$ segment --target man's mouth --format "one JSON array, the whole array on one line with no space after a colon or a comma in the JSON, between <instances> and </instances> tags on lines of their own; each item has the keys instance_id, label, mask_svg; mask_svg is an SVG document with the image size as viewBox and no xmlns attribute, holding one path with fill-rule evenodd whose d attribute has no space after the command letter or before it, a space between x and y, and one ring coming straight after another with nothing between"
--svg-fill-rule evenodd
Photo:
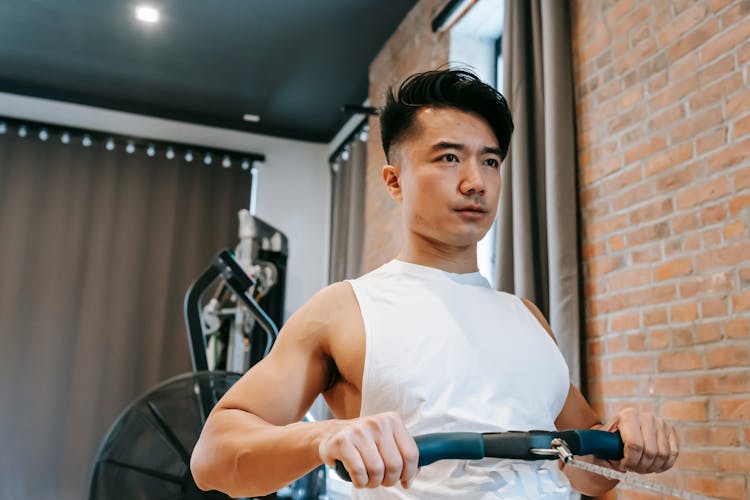
<instances>
[{"instance_id":1,"label":"man's mouth","mask_svg":"<svg viewBox=\"0 0 750 500\"><path fill-rule=\"evenodd\" d=\"M486 208L480 205L469 205L467 206L460 207L454 210L460 212L479 213L487 213L488 211Z\"/></svg>"}]
</instances>

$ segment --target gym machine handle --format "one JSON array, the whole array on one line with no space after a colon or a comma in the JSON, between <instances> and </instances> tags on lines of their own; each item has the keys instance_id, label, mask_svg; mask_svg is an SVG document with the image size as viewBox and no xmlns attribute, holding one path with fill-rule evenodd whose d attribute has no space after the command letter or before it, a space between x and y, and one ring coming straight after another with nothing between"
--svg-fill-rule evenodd
<instances>
[{"instance_id":1,"label":"gym machine handle","mask_svg":"<svg viewBox=\"0 0 750 500\"><path fill-rule=\"evenodd\" d=\"M619 432L611 432L596 430L567 430L554 432L548 431L530 431L526 432L516 431L492 433L471 433L467 432L426 434L414 437L419 451L419 466L425 466L440 460L449 459L476 460L484 458L496 458L530 460L548 460L557 458L552 452L553 440L562 440L573 455L593 455L601 459L616 460L623 458L623 442ZM336 473L346 481L352 480L342 462L336 461Z\"/></svg>"}]
</instances>

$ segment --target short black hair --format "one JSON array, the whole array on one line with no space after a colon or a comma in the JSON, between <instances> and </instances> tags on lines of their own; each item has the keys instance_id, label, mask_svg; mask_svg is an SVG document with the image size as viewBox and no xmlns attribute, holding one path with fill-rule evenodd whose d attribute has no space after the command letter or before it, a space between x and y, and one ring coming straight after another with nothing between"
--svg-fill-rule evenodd
<instances>
[{"instance_id":1,"label":"short black hair","mask_svg":"<svg viewBox=\"0 0 750 500\"><path fill-rule=\"evenodd\" d=\"M389 162L391 147L396 143L413 127L416 113L422 107L453 108L463 111L476 113L486 120L496 134L503 160L507 154L511 136L514 127L509 107L503 95L488 84L484 83L473 72L463 69L435 70L411 75L400 86L395 97L391 86L386 95L386 103L380 112L381 138L384 151Z\"/></svg>"}]
</instances>

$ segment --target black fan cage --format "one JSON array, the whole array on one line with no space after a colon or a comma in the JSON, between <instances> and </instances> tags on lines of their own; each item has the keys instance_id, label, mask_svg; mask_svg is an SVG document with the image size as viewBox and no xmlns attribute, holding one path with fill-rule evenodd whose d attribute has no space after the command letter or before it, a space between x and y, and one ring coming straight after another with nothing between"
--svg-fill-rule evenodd
<instances>
[{"instance_id":1,"label":"black fan cage","mask_svg":"<svg viewBox=\"0 0 750 500\"><path fill-rule=\"evenodd\" d=\"M232 498L217 491L206 492L199 490L194 482L189 468L190 456L199 436L207 415L216 403L242 375L218 370L183 374L162 383L134 402L121 413L105 437L95 459L90 485L89 500L222 500ZM321 466L277 493L262 498L269 499L318 500L325 497L326 474L325 467Z\"/></svg>"}]
</instances>

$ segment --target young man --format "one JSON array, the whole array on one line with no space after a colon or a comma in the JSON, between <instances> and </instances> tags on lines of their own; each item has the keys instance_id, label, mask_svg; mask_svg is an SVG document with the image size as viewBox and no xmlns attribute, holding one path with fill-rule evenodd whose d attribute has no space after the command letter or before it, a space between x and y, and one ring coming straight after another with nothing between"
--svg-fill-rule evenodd
<instances>
[{"instance_id":1,"label":"young man","mask_svg":"<svg viewBox=\"0 0 750 500\"><path fill-rule=\"evenodd\" d=\"M533 304L510 294L494 291L477 271L477 243L491 227L496 212L502 178L501 163L507 152L513 125L504 97L466 71L435 71L411 76L388 101L381 114L383 146L389 163L382 171L386 188L402 209L404 245L396 259L358 279L334 284L321 291L288 320L269 356L242 377L211 412L192 456L191 469L199 488L220 490L232 496L256 496L275 491L324 462L331 466L339 459L350 473L357 498L568 498L570 487L555 462L529 462L489 459L478 461L442 461L417 470L418 452L412 436L430 432L600 428L620 431L625 444L625 456L615 467L643 473L664 471L674 464L679 446L674 428L657 417L630 409L623 410L604 425L576 388L569 384L568 371L545 319ZM563 471L575 489L594 496L614 487L614 481L564 466ZM299 422L318 394L322 393L336 419L311 423Z\"/></svg>"}]
</instances>

